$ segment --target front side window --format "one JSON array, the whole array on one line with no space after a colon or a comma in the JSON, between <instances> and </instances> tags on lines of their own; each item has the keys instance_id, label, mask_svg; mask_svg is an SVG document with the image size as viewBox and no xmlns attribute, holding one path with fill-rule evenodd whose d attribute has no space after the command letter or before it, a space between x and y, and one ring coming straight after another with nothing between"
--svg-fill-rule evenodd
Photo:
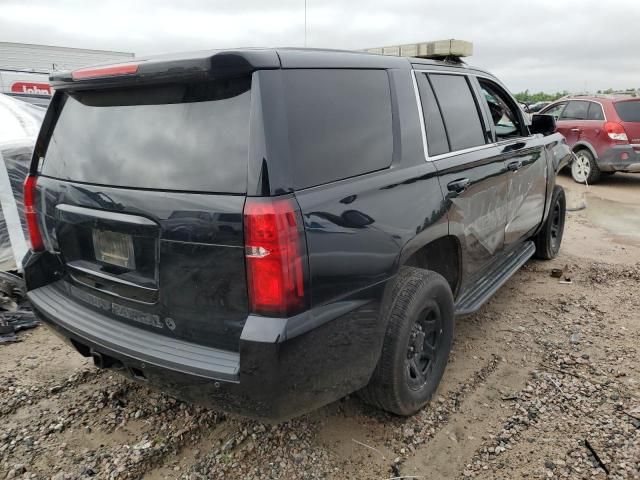
<instances>
[{"instance_id":1,"label":"front side window","mask_svg":"<svg viewBox=\"0 0 640 480\"><path fill-rule=\"evenodd\" d=\"M429 79L438 102L448 136L451 151L466 149L486 144L486 139L478 108L467 77L463 75L437 74L430 74Z\"/></svg>"},{"instance_id":2,"label":"front side window","mask_svg":"<svg viewBox=\"0 0 640 480\"><path fill-rule=\"evenodd\" d=\"M522 131L520 119L513 103L502 89L493 83L483 79L479 79L480 86L484 97L488 105L491 116L494 126L497 140L499 141L513 137L518 137L522 136Z\"/></svg>"},{"instance_id":3,"label":"front side window","mask_svg":"<svg viewBox=\"0 0 640 480\"><path fill-rule=\"evenodd\" d=\"M584 101L570 101L567 106L562 113L560 120L586 120L588 115L588 111L590 102Z\"/></svg>"},{"instance_id":4,"label":"front side window","mask_svg":"<svg viewBox=\"0 0 640 480\"><path fill-rule=\"evenodd\" d=\"M563 110L567 104L566 102L561 102L563 103L556 104L547 109L548 110L544 110L540 113L547 115L551 115L552 116L557 120L560 116Z\"/></svg>"}]
</instances>

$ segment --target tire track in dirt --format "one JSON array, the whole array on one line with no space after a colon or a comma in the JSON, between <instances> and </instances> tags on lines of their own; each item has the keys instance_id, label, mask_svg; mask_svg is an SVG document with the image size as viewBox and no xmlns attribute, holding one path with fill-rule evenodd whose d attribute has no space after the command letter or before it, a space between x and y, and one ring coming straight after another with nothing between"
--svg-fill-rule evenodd
<instances>
[{"instance_id":1,"label":"tire track in dirt","mask_svg":"<svg viewBox=\"0 0 640 480\"><path fill-rule=\"evenodd\" d=\"M0 478L10 473L13 464L29 465L29 472L45 478L57 473L70 475L72 479L82 474L107 478L138 478L155 465L164 461L166 456L197 440L200 435L223 420L224 416L214 412L187 405L165 395L154 392L114 375L100 374L83 383L59 391L39 401L17 409L11 414L5 416L3 432L0 436Z\"/></svg>"},{"instance_id":2,"label":"tire track in dirt","mask_svg":"<svg viewBox=\"0 0 640 480\"><path fill-rule=\"evenodd\" d=\"M454 478L465 466L468 461L482 444L485 432L493 430L501 425L501 417L508 415L510 399L514 396L509 392L519 391L526 383L528 375L528 362L524 362L521 354L502 360L493 374L461 402L460 406L429 442L417 450L401 467L402 475L411 476L423 475L426 471L439 478Z\"/></svg>"},{"instance_id":3,"label":"tire track in dirt","mask_svg":"<svg viewBox=\"0 0 640 480\"><path fill-rule=\"evenodd\" d=\"M81 369L72 374L64 381L60 381L56 379L49 381L43 385L21 386L17 386L9 381L5 388L7 394L0 396L0 419L22 407L35 404L50 397L55 394L83 384L92 380L100 376L103 372L93 369Z\"/></svg>"}]
</instances>

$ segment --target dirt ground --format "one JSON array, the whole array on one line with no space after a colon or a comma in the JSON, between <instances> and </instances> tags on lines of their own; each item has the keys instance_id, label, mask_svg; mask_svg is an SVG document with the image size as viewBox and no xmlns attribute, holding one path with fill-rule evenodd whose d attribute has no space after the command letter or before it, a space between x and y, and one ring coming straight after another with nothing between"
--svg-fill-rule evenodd
<instances>
[{"instance_id":1,"label":"dirt ground","mask_svg":"<svg viewBox=\"0 0 640 480\"><path fill-rule=\"evenodd\" d=\"M352 396L288 423L273 426L187 405L127 381L110 372L99 371L42 327L20 334L24 342L0 346L0 478L74 479L79 478L139 478L150 479L258 478L309 479L471 478L488 479L539 478L640 478L640 175L614 175L587 189L565 176L559 180L567 188L569 208L586 204L588 208L568 213L564 243L559 257L551 262L531 261L477 313L457 320L453 354L439 390L428 407L412 418L401 419L370 408ZM561 283L549 273L552 267L565 268L570 284Z\"/></svg>"}]
</instances>

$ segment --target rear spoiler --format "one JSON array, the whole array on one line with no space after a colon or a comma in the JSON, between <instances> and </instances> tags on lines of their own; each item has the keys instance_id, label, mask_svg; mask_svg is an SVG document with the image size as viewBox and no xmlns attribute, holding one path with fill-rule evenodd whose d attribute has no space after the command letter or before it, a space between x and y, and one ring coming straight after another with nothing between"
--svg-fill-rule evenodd
<instances>
[{"instance_id":1,"label":"rear spoiler","mask_svg":"<svg viewBox=\"0 0 640 480\"><path fill-rule=\"evenodd\" d=\"M51 86L57 90L79 90L127 86L171 81L225 78L247 75L258 69L280 69L280 60L275 50L257 50L239 50L198 52L194 54L173 55L142 58L123 63L97 65L76 70L55 72L50 75Z\"/></svg>"}]
</instances>

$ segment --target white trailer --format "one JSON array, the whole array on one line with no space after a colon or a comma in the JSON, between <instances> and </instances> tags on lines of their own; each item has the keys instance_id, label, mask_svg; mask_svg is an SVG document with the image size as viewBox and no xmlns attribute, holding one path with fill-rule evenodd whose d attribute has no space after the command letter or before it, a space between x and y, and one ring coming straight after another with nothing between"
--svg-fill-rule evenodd
<instances>
[{"instance_id":1,"label":"white trailer","mask_svg":"<svg viewBox=\"0 0 640 480\"><path fill-rule=\"evenodd\" d=\"M49 73L58 70L71 70L95 64L116 60L125 61L134 57L133 53L123 52L73 48L44 45L4 42L0 42L0 92L35 103L47 104L52 94L48 79Z\"/></svg>"}]
</instances>

